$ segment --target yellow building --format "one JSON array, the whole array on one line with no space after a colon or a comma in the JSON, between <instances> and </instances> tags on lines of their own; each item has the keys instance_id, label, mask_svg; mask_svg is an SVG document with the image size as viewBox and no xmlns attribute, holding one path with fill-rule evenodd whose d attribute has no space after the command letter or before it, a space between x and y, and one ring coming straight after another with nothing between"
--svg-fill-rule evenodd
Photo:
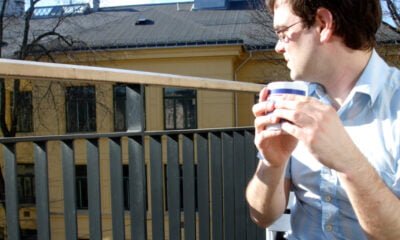
<instances>
[{"instance_id":1,"label":"yellow building","mask_svg":"<svg viewBox=\"0 0 400 240\"><path fill-rule=\"evenodd\" d=\"M86 5L64 6L64 12L73 11L72 15L65 18L56 31L64 36L69 36L65 42L60 38L45 42L45 47L52 52L50 57L34 46L28 58L65 63L180 75L264 84L271 81L290 79L283 58L274 52L276 37L259 25L256 11L242 1L228 1L231 5L217 5L208 8L205 1L194 2L107 8L90 8ZM79 133L108 133L130 130L125 121L125 90L124 85L112 84L63 82L51 84L47 81L28 81L21 79L19 100L16 104L20 109L21 121L17 124L18 136L33 136ZM251 126L253 122L251 107L256 99L255 93L236 93L195 89L166 88L154 86L145 86L145 127L147 131L160 130L218 128ZM20 193L21 205L20 215L21 227L26 235L35 235L36 228L33 183L33 149L29 143L17 145L18 176L22 189ZM49 155L55 157L48 160L51 225L52 239L65 239L62 181L62 165L59 158L61 150L58 144L48 143ZM86 150L81 142L75 141L75 152L79 238L88 239L88 227L86 176ZM101 197L103 233L104 239L111 239L111 220L110 167L108 142L100 142L100 152ZM400 67L398 42L400 34L387 24L383 24L377 37L380 43L379 52L392 63ZM60 16L55 7L38 8L31 22L32 37L44 33L59 23ZM4 57L13 58L22 33L18 28L24 23L14 19L11 23L17 31L6 30ZM13 94L11 79L5 82L7 102L11 101ZM127 166L128 160L124 153L123 163ZM128 151L125 142L122 151ZM129 224L126 224L126 233L130 230ZM42 14L47 10L54 15ZM128 214L124 223L129 223ZM124 178L127 170L124 166ZM149 223L152 217L148 214ZM9 125L12 118L7 119Z\"/></svg>"}]
</instances>

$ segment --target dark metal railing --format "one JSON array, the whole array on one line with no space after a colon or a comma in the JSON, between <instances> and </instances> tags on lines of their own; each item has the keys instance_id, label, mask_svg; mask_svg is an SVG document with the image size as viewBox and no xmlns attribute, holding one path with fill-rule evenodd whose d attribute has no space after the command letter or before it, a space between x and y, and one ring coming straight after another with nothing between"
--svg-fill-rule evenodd
<instances>
[{"instance_id":1,"label":"dark metal railing","mask_svg":"<svg viewBox=\"0 0 400 240\"><path fill-rule=\"evenodd\" d=\"M100 165L101 161L109 161L112 231L112 239L159 240L167 238L172 240L187 239L242 240L265 239L265 232L250 221L245 199L245 187L252 175L257 164L255 148L253 144L254 128L201 129L176 131L145 131L144 122L144 100L143 85L127 85L126 120L128 131L124 132L93 134L80 134L0 138L0 146L3 152L5 180L5 197L7 232L7 240L21 240L17 180L17 143L31 143L33 150L35 184L37 239L43 240L51 239L51 221L48 165L51 154L48 148L49 144L56 144L61 148L62 179L65 235L65 239L78 239L78 219L75 170L76 141L84 142L86 151L88 199L89 239L102 239L105 230L102 225L102 218ZM64 68L63 76L69 80L92 80L88 75L90 69L74 68L58 65L44 64L45 80L54 77L52 73ZM25 71L32 64L37 68L37 63L30 63L24 68L11 61L10 66L2 64L12 68L17 72L7 73L8 69L0 69L0 76L15 76L35 79L39 78L38 71ZM129 168L129 223L125 223L123 161L127 157ZM131 73L116 73L100 74L98 69L93 71L95 76L106 76L102 81L112 81L108 78L127 79ZM100 158L100 151L103 147L105 141L108 145L109 155L106 160ZM156 80L153 84L158 85L167 79L172 79L168 76L150 76ZM207 79L200 79L200 83L196 83L190 86L202 88L208 86ZM126 224L130 225L130 235L125 236ZM244 83L239 83L235 91L243 90ZM221 86L217 80L211 88L217 89ZM85 79L74 78L68 73L86 77ZM253 84L246 90L254 91L258 88ZM127 144L128 151L122 151L122 144ZM183 79L175 77L178 83ZM142 78L150 78L145 73ZM165 181L164 172L169 180Z\"/></svg>"},{"instance_id":2,"label":"dark metal railing","mask_svg":"<svg viewBox=\"0 0 400 240\"><path fill-rule=\"evenodd\" d=\"M87 152L88 206L90 233L90 239L102 239L99 155L99 139L107 139L110 150L110 167L112 206L112 225L113 239L147 239L147 222L146 199L151 207L152 231L152 239L164 239L166 228L168 228L169 239L181 239L181 218L179 176L179 161L183 162L183 226L185 239L198 239L207 239L261 239L263 232L254 225L249 218L244 195L244 189L256 166L255 151L253 144L253 129L249 128L232 129L152 132L105 134L77 135L4 139L0 139L4 153L6 180L6 194L8 239L19 239L18 201L16 176L16 143L30 141L34 147L37 221L38 239L50 239L50 226L48 176L48 156L47 143L57 141L61 148L64 201L65 229L65 239L77 239L77 217L74 150L74 141L85 139ZM129 166L129 181L131 237L125 236L122 165L122 138L127 138ZM148 146L150 153L150 183L151 199L146 194L145 151ZM166 161L168 180L168 192L164 193L163 163L162 154L164 147L167 153ZM198 208L196 213L195 206L195 183L198 190L197 196ZM169 199L167 214L164 209L164 197ZM197 178L195 178L194 168L197 163ZM145 137L149 139L149 146L144 143ZM166 144L161 140L166 137ZM199 220L196 225L196 214ZM163 221L168 216L168 222Z\"/></svg>"}]
</instances>

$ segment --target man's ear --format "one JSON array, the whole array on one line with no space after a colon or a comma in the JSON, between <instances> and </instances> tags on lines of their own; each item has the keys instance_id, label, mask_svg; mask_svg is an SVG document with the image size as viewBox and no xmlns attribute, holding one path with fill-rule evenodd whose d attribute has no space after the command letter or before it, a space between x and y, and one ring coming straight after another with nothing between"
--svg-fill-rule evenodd
<instances>
[{"instance_id":1,"label":"man's ear","mask_svg":"<svg viewBox=\"0 0 400 240\"><path fill-rule=\"evenodd\" d=\"M317 10L316 17L316 23L318 27L320 34L320 41L322 42L326 42L330 40L333 35L334 31L334 22L332 14L328 9L324 8L320 8Z\"/></svg>"}]
</instances>

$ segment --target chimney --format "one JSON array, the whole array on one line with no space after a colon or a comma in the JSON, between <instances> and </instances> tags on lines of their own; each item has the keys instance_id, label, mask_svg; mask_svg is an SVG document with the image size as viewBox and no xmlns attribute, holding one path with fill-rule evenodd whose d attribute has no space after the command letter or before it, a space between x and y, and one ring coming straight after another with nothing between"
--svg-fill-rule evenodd
<instances>
[{"instance_id":1,"label":"chimney","mask_svg":"<svg viewBox=\"0 0 400 240\"><path fill-rule=\"evenodd\" d=\"M6 4L7 4L6 9L5 15L8 16L14 16L16 17L23 16L23 15L25 11L25 1L23 0L8 0ZM4 0L1 0L0 2L0 6L2 5Z\"/></svg>"},{"instance_id":2,"label":"chimney","mask_svg":"<svg viewBox=\"0 0 400 240\"><path fill-rule=\"evenodd\" d=\"M93 11L96 12L99 10L100 0L93 0Z\"/></svg>"}]
</instances>

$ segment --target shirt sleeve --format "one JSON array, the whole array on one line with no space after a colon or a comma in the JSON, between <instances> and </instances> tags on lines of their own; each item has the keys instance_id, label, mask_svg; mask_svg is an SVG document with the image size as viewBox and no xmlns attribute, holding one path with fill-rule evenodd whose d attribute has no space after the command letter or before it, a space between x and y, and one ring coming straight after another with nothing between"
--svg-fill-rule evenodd
<instances>
[{"instance_id":1,"label":"shirt sleeve","mask_svg":"<svg viewBox=\"0 0 400 240\"><path fill-rule=\"evenodd\" d=\"M391 111L396 113L397 114L393 114L397 117L396 119L394 128L397 133L396 135L395 133L395 145L398 145L393 149L397 149L395 151L394 159L395 157L395 162L394 181L392 187L391 185L392 190L397 196L400 200L400 132L400 88L398 88L395 92L392 102L391 106L392 110Z\"/></svg>"},{"instance_id":2,"label":"shirt sleeve","mask_svg":"<svg viewBox=\"0 0 400 240\"><path fill-rule=\"evenodd\" d=\"M396 194L399 199L400 199L400 166L399 168L400 164L400 159L398 159L397 162L397 168L395 176L395 180L393 185L392 188L393 192Z\"/></svg>"}]
</instances>

